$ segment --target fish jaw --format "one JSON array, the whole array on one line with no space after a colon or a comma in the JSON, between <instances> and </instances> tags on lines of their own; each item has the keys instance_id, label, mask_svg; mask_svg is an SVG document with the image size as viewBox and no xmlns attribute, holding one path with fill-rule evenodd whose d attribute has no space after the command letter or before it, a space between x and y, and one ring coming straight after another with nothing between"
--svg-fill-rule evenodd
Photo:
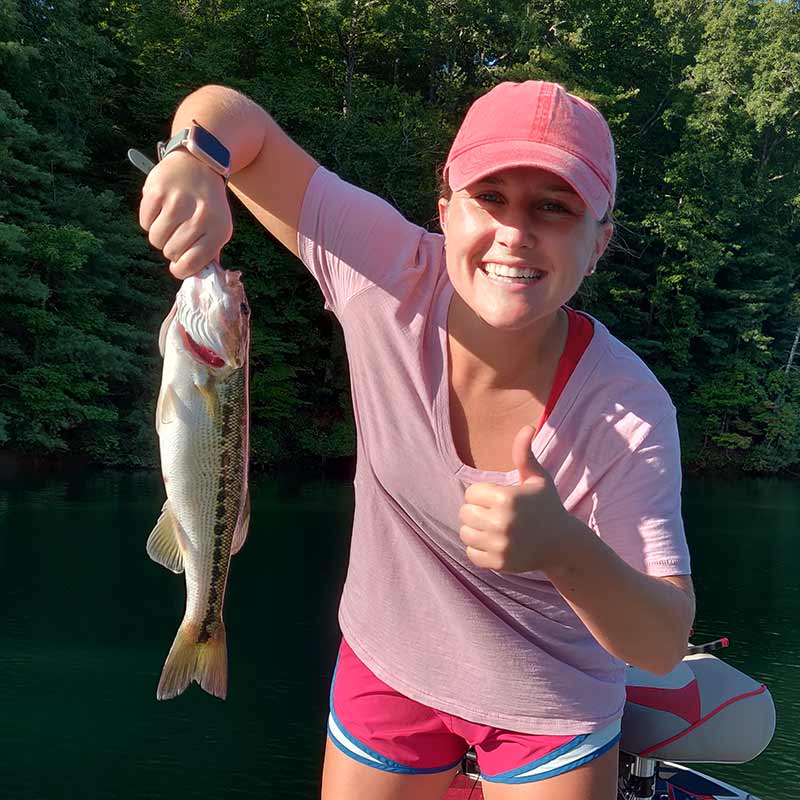
<instances>
[{"instance_id":1,"label":"fish jaw","mask_svg":"<svg viewBox=\"0 0 800 800\"><path fill-rule=\"evenodd\" d=\"M180 334L186 350L194 355L196 359L212 368L220 369L226 367L226 362L225 358L219 355L212 349L201 344L192 338L181 323L176 321L177 330Z\"/></svg>"},{"instance_id":2,"label":"fish jaw","mask_svg":"<svg viewBox=\"0 0 800 800\"><path fill-rule=\"evenodd\" d=\"M239 272L224 271L216 264L207 267L197 275L185 279L176 297L177 319L181 326L189 351L206 364L215 368L241 369L244 365L249 348L249 308Z\"/></svg>"}]
</instances>

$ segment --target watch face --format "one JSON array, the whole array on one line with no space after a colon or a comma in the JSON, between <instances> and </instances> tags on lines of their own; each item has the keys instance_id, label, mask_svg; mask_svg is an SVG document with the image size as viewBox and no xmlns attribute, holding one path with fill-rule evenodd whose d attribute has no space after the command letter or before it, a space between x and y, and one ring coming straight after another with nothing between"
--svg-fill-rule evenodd
<instances>
[{"instance_id":1,"label":"watch face","mask_svg":"<svg viewBox=\"0 0 800 800\"><path fill-rule=\"evenodd\" d=\"M230 169L230 156L228 150L211 134L198 125L193 129L195 142L201 149L225 169Z\"/></svg>"}]
</instances>

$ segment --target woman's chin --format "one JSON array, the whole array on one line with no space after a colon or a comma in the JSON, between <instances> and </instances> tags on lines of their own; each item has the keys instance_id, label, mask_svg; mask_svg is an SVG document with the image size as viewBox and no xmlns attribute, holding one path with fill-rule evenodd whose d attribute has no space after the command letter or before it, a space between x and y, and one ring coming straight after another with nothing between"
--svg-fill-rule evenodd
<instances>
[{"instance_id":1,"label":"woman's chin","mask_svg":"<svg viewBox=\"0 0 800 800\"><path fill-rule=\"evenodd\" d=\"M471 308L484 323L499 332L512 332L528 328L542 318L550 315L524 302L505 301L501 303L493 303L479 302Z\"/></svg>"}]
</instances>

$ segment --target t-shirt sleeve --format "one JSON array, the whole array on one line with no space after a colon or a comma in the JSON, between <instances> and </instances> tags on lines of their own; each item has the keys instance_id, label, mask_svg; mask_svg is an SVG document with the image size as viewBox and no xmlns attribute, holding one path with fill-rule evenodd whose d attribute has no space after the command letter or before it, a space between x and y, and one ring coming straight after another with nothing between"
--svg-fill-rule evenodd
<instances>
[{"instance_id":1,"label":"t-shirt sleeve","mask_svg":"<svg viewBox=\"0 0 800 800\"><path fill-rule=\"evenodd\" d=\"M298 249L300 257L319 285L325 298L325 308L331 310L338 317L352 298L366 288L390 282L396 275L397 270L412 269L418 265L418 253L426 231L405 219L395 208L380 198L343 180L323 167L319 167L312 177L304 197L298 228Z\"/></svg>"},{"instance_id":2,"label":"t-shirt sleeve","mask_svg":"<svg viewBox=\"0 0 800 800\"><path fill-rule=\"evenodd\" d=\"M674 409L646 431L640 442L617 459L596 485L590 527L630 565L650 576L690 575L690 557L681 512L681 476L680 445Z\"/></svg>"}]
</instances>

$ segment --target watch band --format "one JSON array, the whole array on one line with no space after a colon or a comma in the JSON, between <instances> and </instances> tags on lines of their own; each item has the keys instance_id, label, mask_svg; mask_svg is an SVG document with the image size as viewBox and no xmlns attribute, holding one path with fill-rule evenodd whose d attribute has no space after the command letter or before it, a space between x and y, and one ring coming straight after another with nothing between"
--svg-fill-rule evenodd
<instances>
[{"instance_id":1,"label":"watch band","mask_svg":"<svg viewBox=\"0 0 800 800\"><path fill-rule=\"evenodd\" d=\"M159 162L175 149L183 148L192 155L222 177L227 187L231 169L225 167L225 163L229 164L230 160L229 152L220 141L193 119L193 125L179 131L166 142L158 142L157 147ZM224 151L225 160L221 162L216 153L207 151L203 146L201 138L205 139L210 146L215 146Z\"/></svg>"},{"instance_id":2,"label":"watch band","mask_svg":"<svg viewBox=\"0 0 800 800\"><path fill-rule=\"evenodd\" d=\"M182 146L189 134L189 128L184 128L176 133L168 142L160 141L157 146L157 151L159 162L170 152Z\"/></svg>"},{"instance_id":3,"label":"watch band","mask_svg":"<svg viewBox=\"0 0 800 800\"><path fill-rule=\"evenodd\" d=\"M146 175L153 169L154 165L150 159L138 150L132 148L128 150L127 155L130 162Z\"/></svg>"}]
</instances>

